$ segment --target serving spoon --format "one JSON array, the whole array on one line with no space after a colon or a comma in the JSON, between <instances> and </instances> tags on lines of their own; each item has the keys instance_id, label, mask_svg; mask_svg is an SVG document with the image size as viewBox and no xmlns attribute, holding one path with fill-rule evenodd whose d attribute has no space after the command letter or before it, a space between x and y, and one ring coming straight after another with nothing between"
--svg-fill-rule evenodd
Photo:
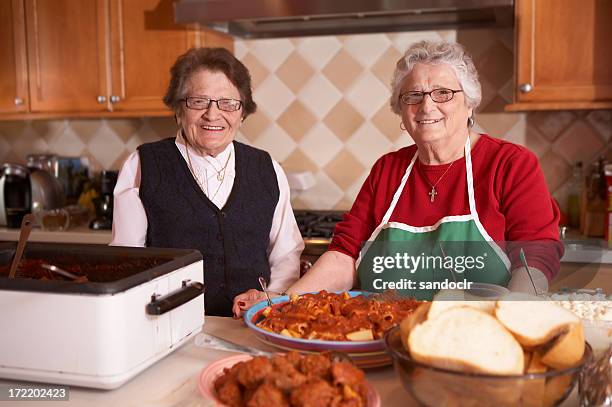
<instances>
[{"instance_id":1,"label":"serving spoon","mask_svg":"<svg viewBox=\"0 0 612 407\"><path fill-rule=\"evenodd\" d=\"M27 240L29 236L34 223L34 216L31 214L26 214L22 220L20 231L19 239L17 245L16 251L12 261L9 273L9 278L14 278L23 254Z\"/></svg>"},{"instance_id":2,"label":"serving spoon","mask_svg":"<svg viewBox=\"0 0 612 407\"><path fill-rule=\"evenodd\" d=\"M70 279L73 280L80 278L80 276L78 276L72 273L51 264L43 263L41 267L50 271L54 273Z\"/></svg>"}]
</instances>

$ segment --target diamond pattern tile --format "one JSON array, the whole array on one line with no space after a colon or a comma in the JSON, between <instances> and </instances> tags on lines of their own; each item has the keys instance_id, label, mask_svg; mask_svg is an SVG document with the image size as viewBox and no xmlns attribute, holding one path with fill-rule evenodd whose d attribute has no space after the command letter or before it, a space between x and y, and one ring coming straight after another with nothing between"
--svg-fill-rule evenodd
<instances>
[{"instance_id":1,"label":"diamond pattern tile","mask_svg":"<svg viewBox=\"0 0 612 407\"><path fill-rule=\"evenodd\" d=\"M296 146L295 142L278 124L271 124L256 141L254 145L269 152L274 159L281 163L292 153Z\"/></svg>"},{"instance_id":2,"label":"diamond pattern tile","mask_svg":"<svg viewBox=\"0 0 612 407\"><path fill-rule=\"evenodd\" d=\"M336 136L345 141L349 139L362 124L364 120L363 116L349 103L346 100L342 99L329 113L324 119L324 122L330 130L332 130Z\"/></svg>"},{"instance_id":3,"label":"diamond pattern tile","mask_svg":"<svg viewBox=\"0 0 612 407\"><path fill-rule=\"evenodd\" d=\"M64 132L53 140L49 145L50 148L57 152L57 154L65 156L78 156L83 152L85 145L80 138L71 127L67 127ZM115 152L106 148L109 147L105 144L95 146L100 154L114 155ZM120 139L119 144L123 150L123 144ZM116 138L118 137L113 135L109 138ZM106 139L104 139L105 143ZM105 152L109 151L109 153Z\"/></svg>"},{"instance_id":4,"label":"diamond pattern tile","mask_svg":"<svg viewBox=\"0 0 612 407\"><path fill-rule=\"evenodd\" d=\"M304 58L294 51L280 67L276 72L276 74L283 83L285 83L292 92L297 93L301 90L305 83L312 77L314 70Z\"/></svg>"},{"instance_id":5,"label":"diamond pattern tile","mask_svg":"<svg viewBox=\"0 0 612 407\"><path fill-rule=\"evenodd\" d=\"M344 49L364 67L371 67L385 52L392 43L386 34L372 34L370 35L354 35L349 37L344 43Z\"/></svg>"},{"instance_id":6,"label":"diamond pattern tile","mask_svg":"<svg viewBox=\"0 0 612 407\"><path fill-rule=\"evenodd\" d=\"M283 38L271 39L253 40L249 41L249 51L255 57L271 72L276 71L280 66L289 56L294 51L295 47L289 39Z\"/></svg>"},{"instance_id":7,"label":"diamond pattern tile","mask_svg":"<svg viewBox=\"0 0 612 407\"><path fill-rule=\"evenodd\" d=\"M276 75L270 75L259 87L254 90L253 97L255 101L265 101L265 103L261 102L258 104L258 108L266 113L269 118L274 119L278 118L290 104L295 99L295 95L291 91Z\"/></svg>"},{"instance_id":8,"label":"diamond pattern tile","mask_svg":"<svg viewBox=\"0 0 612 407\"><path fill-rule=\"evenodd\" d=\"M332 83L328 79L319 75L312 78L302 89L298 95L298 99L313 112L318 119L324 118L337 102L342 99L342 95Z\"/></svg>"},{"instance_id":9,"label":"diamond pattern tile","mask_svg":"<svg viewBox=\"0 0 612 407\"><path fill-rule=\"evenodd\" d=\"M300 199L306 208L332 208L343 198L344 193L330 177L325 172L321 171L315 174L315 185L311 188L302 192L299 196Z\"/></svg>"},{"instance_id":10,"label":"diamond pattern tile","mask_svg":"<svg viewBox=\"0 0 612 407\"><path fill-rule=\"evenodd\" d=\"M300 101L296 99L278 119L278 123L295 141L299 141L310 129L315 124L316 119L312 112Z\"/></svg>"},{"instance_id":11,"label":"diamond pattern tile","mask_svg":"<svg viewBox=\"0 0 612 407\"><path fill-rule=\"evenodd\" d=\"M162 139L169 137L175 137L178 127L175 121L174 117L153 117L148 119L148 123L158 137ZM134 120L129 123L123 123L125 133L130 133L128 138L139 130L142 123L138 120ZM107 123L109 127L113 127L113 121L109 120ZM122 138L123 140L126 136L125 134Z\"/></svg>"},{"instance_id":12,"label":"diamond pattern tile","mask_svg":"<svg viewBox=\"0 0 612 407\"><path fill-rule=\"evenodd\" d=\"M562 111L560 112L534 112L529 114L529 122L539 129L546 138L551 141L555 141L569 126L574 121L576 117L574 113L569 111Z\"/></svg>"},{"instance_id":13,"label":"diamond pattern tile","mask_svg":"<svg viewBox=\"0 0 612 407\"><path fill-rule=\"evenodd\" d=\"M52 144L54 140L61 136L66 129L68 125L66 120L51 120L47 121L33 121L31 124L31 129L36 133L42 135L45 140L48 144Z\"/></svg>"},{"instance_id":14,"label":"diamond pattern tile","mask_svg":"<svg viewBox=\"0 0 612 407\"><path fill-rule=\"evenodd\" d=\"M329 209L349 209L373 163L380 155L414 143L411 137L399 128L399 117L391 113L388 103L391 74L397 61L411 43L425 39L458 41L466 46L478 67L483 87L483 102L477 111L475 130L526 146L538 156L550 189L563 205L572 163L580 159L588 164L602 154L612 160L612 149L608 146L612 135L612 111L586 111L507 113L503 109L513 96L513 29L470 29L377 34L303 37L283 39L235 40L235 54L250 70L258 112L247 119L237 135L237 139L268 151L288 171L312 171L318 181L314 188L294 194L291 199L296 208ZM119 168L126 157L140 145L174 135L176 128L173 118L44 120L0 122L0 162L25 162L26 155L32 153L53 153L88 157L93 171Z\"/></svg>"},{"instance_id":15,"label":"diamond pattern tile","mask_svg":"<svg viewBox=\"0 0 612 407\"><path fill-rule=\"evenodd\" d=\"M385 104L379 110L372 118L372 123L381 133L387 137L387 139L393 142L397 140L403 132L400 127L401 119L400 117L391 111L389 105Z\"/></svg>"},{"instance_id":16,"label":"diamond pattern tile","mask_svg":"<svg viewBox=\"0 0 612 407\"><path fill-rule=\"evenodd\" d=\"M378 158L384 154L390 151L392 143L370 123L365 123L346 144L347 148L357 157L364 166L371 167Z\"/></svg>"},{"instance_id":17,"label":"diamond pattern tile","mask_svg":"<svg viewBox=\"0 0 612 407\"><path fill-rule=\"evenodd\" d=\"M386 51L372 67L371 70L378 79L385 85L390 86L392 75L395 69L397 61L403 55L393 47L389 47Z\"/></svg>"},{"instance_id":18,"label":"diamond pattern tile","mask_svg":"<svg viewBox=\"0 0 612 407\"><path fill-rule=\"evenodd\" d=\"M549 190L554 191L561 187L569 178L571 175L571 167L563 158L551 151L540 158L540 164L549 188Z\"/></svg>"},{"instance_id":19,"label":"diamond pattern tile","mask_svg":"<svg viewBox=\"0 0 612 407\"><path fill-rule=\"evenodd\" d=\"M247 140L252 141L256 140L262 133L271 123L265 113L260 110L247 117L241 126L240 132L245 136Z\"/></svg>"},{"instance_id":20,"label":"diamond pattern tile","mask_svg":"<svg viewBox=\"0 0 612 407\"><path fill-rule=\"evenodd\" d=\"M325 167L325 171L334 182L343 190L348 189L354 181L355 173L360 173L365 167L351 152L346 149L344 149L334 157L332 161L327 165Z\"/></svg>"},{"instance_id":21,"label":"diamond pattern tile","mask_svg":"<svg viewBox=\"0 0 612 407\"><path fill-rule=\"evenodd\" d=\"M80 120L72 120L69 124L73 131L78 135L82 142L86 144L100 127L103 125L103 121L91 119L87 120ZM125 141L129 140L132 134L140 127L140 123L137 124L134 129L130 129L130 126L126 125L126 122L130 123L134 120L110 120L106 122L113 128L117 130L118 135Z\"/></svg>"},{"instance_id":22,"label":"diamond pattern tile","mask_svg":"<svg viewBox=\"0 0 612 407\"><path fill-rule=\"evenodd\" d=\"M587 120L598 132L603 138L605 142L609 142L612 137L612 111L596 110L597 111L592 111L586 116Z\"/></svg>"},{"instance_id":23,"label":"diamond pattern tile","mask_svg":"<svg viewBox=\"0 0 612 407\"><path fill-rule=\"evenodd\" d=\"M296 149L285 159L283 166L284 171L293 171L298 172L309 171L314 172L318 171L318 166L300 149Z\"/></svg>"},{"instance_id":24,"label":"diamond pattern tile","mask_svg":"<svg viewBox=\"0 0 612 407\"><path fill-rule=\"evenodd\" d=\"M387 87L380 82L371 72L367 71L358 78L353 86L346 95L346 98L364 117L369 118L373 116L383 104L387 104L390 94L390 92Z\"/></svg>"},{"instance_id":25,"label":"diamond pattern tile","mask_svg":"<svg viewBox=\"0 0 612 407\"><path fill-rule=\"evenodd\" d=\"M340 91L345 92L353 83L355 78L362 72L363 68L351 55L343 50L340 50L333 58L330 62L322 71L323 73Z\"/></svg>"},{"instance_id":26,"label":"diamond pattern tile","mask_svg":"<svg viewBox=\"0 0 612 407\"><path fill-rule=\"evenodd\" d=\"M319 168L323 168L344 146L343 141L332 131L326 126L322 124L318 124L312 128L300 142L299 147ZM320 146L326 146L323 148Z\"/></svg>"},{"instance_id":27,"label":"diamond pattern tile","mask_svg":"<svg viewBox=\"0 0 612 407\"><path fill-rule=\"evenodd\" d=\"M26 127L23 133L10 138L13 140L11 149L14 156L18 157L20 162L25 164L27 154L44 153L49 150L49 146L44 137L42 137L37 133L36 133L32 127Z\"/></svg>"},{"instance_id":28,"label":"diamond pattern tile","mask_svg":"<svg viewBox=\"0 0 612 407\"><path fill-rule=\"evenodd\" d=\"M514 127L521 119L521 115L516 113L480 113L475 116L475 120L487 131L487 133L495 137L505 138L504 135Z\"/></svg>"},{"instance_id":29,"label":"diamond pattern tile","mask_svg":"<svg viewBox=\"0 0 612 407\"><path fill-rule=\"evenodd\" d=\"M270 72L257 58L248 52L245 57L241 60L243 63L249 70L251 77L251 82L253 89L257 89L268 76Z\"/></svg>"},{"instance_id":30,"label":"diamond pattern tile","mask_svg":"<svg viewBox=\"0 0 612 407\"><path fill-rule=\"evenodd\" d=\"M554 143L554 150L569 163L572 164L578 161L589 162L598 156L600 151L604 149L605 145L602 139L589 124L580 120L573 123Z\"/></svg>"},{"instance_id":31,"label":"diamond pattern tile","mask_svg":"<svg viewBox=\"0 0 612 407\"><path fill-rule=\"evenodd\" d=\"M403 55L408 47L413 43L425 40L439 41L443 38L435 31L429 31L425 32L419 31L414 32L406 32L394 33L388 34L388 37L398 52Z\"/></svg>"},{"instance_id":32,"label":"diamond pattern tile","mask_svg":"<svg viewBox=\"0 0 612 407\"><path fill-rule=\"evenodd\" d=\"M87 145L88 149L96 160L104 168L111 168L119 156L125 152L125 144L119 136L112 132L110 132L108 127L101 127L92 138Z\"/></svg>"},{"instance_id":33,"label":"diamond pattern tile","mask_svg":"<svg viewBox=\"0 0 612 407\"><path fill-rule=\"evenodd\" d=\"M329 36L317 36L313 37L306 37L299 40L296 48L300 55L314 67L319 70L323 69L334 56L339 51L342 49L342 44L337 37Z\"/></svg>"}]
</instances>

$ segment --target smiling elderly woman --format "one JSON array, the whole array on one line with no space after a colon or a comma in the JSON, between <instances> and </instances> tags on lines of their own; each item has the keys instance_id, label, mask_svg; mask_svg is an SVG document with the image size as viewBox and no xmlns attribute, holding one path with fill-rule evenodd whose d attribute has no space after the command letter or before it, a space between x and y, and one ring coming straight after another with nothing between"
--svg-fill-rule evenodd
<instances>
[{"instance_id":1,"label":"smiling elderly woman","mask_svg":"<svg viewBox=\"0 0 612 407\"><path fill-rule=\"evenodd\" d=\"M557 273L563 248L558 239L559 212L548 191L536 157L526 148L473 131L474 111L481 101L481 89L474 63L460 44L424 41L412 45L398 62L392 81L391 109L402 118L400 126L408 132L416 144L382 156L374 165L344 221L338 224L330 248L306 274L287 291L296 293L320 290L345 290L356 286L369 291L379 291L396 287L402 294L428 300L444 282L479 282L505 286L518 291L546 291L549 280ZM534 283L518 260L520 249L525 249Z\"/></svg>"},{"instance_id":2,"label":"smiling elderly woman","mask_svg":"<svg viewBox=\"0 0 612 407\"><path fill-rule=\"evenodd\" d=\"M272 291L283 291L299 277L299 257L304 245L289 202L289 188L286 177L278 163L267 153L233 140L242 122L257 109L252 97L250 74L246 67L224 48L201 48L191 50L179 57L171 70L171 80L163 102L174 111L178 128L176 137L141 145L127 160L123 166L114 193L113 245L188 248L199 249L204 258L205 312L212 315L231 316L234 298L248 289L258 287L258 277L265 277Z\"/></svg>"}]
</instances>

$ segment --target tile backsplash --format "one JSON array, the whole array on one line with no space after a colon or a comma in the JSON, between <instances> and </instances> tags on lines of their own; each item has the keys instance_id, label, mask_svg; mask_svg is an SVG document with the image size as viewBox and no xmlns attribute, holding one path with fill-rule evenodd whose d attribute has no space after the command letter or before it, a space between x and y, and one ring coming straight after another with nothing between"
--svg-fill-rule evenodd
<instances>
[{"instance_id":1,"label":"tile backsplash","mask_svg":"<svg viewBox=\"0 0 612 407\"><path fill-rule=\"evenodd\" d=\"M578 161L591 163L601 155L609 156L609 145L612 134L612 111L577 111L514 113L503 112L504 106L512 100L513 44L512 29L485 30L479 29L293 38L235 41L235 53L251 71L258 111L244 122L238 139L268 151L288 171L313 171L317 182L313 188L293 194L292 200L295 208L330 209L349 209L373 162L384 153L412 143L410 136L399 129L400 119L391 112L388 104L390 79L396 62L410 43L424 39L455 40L465 45L471 53L478 68L483 89L483 101L476 114L476 130L526 146L538 156L550 190L564 208L565 188L570 176L572 164ZM70 156L88 156L94 170L119 169L123 161L138 145L174 135L176 127L172 118L143 118L139 119L59 120L0 122L0 162L24 162L26 154L47 152Z\"/></svg>"}]
</instances>

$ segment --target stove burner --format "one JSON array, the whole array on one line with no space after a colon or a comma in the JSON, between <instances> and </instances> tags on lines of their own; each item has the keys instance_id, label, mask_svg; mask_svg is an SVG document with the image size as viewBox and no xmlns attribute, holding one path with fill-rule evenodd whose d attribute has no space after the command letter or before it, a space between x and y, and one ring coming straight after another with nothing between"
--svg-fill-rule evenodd
<instances>
[{"instance_id":1,"label":"stove burner","mask_svg":"<svg viewBox=\"0 0 612 407\"><path fill-rule=\"evenodd\" d=\"M336 223L340 222L343 218L343 212L339 211L324 211L296 210L294 212L298 226L302 236L305 238L331 238L333 234Z\"/></svg>"}]
</instances>

